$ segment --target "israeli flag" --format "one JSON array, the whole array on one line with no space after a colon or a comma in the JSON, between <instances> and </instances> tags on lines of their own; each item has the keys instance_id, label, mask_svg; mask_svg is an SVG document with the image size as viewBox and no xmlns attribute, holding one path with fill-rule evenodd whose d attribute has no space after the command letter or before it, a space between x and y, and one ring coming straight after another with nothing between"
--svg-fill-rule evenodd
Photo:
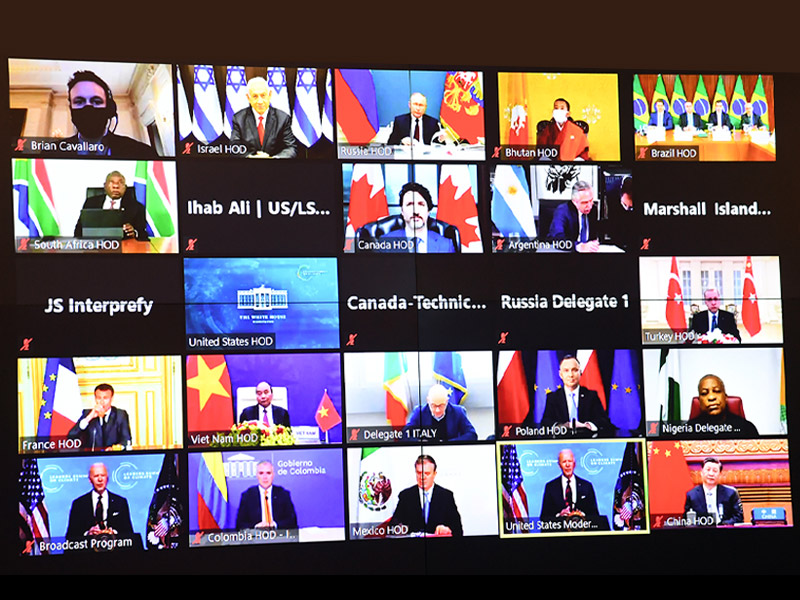
<instances>
[{"instance_id":1,"label":"israeli flag","mask_svg":"<svg viewBox=\"0 0 800 600\"><path fill-rule=\"evenodd\" d=\"M333 142L333 104L332 81L331 69L327 69L324 106L322 117L322 133L329 141Z\"/></svg>"},{"instance_id":2,"label":"israeli flag","mask_svg":"<svg viewBox=\"0 0 800 600\"><path fill-rule=\"evenodd\" d=\"M224 134L231 139L233 118L235 113L249 106L249 102L246 95L247 91L247 83L244 66L228 66L226 77L226 95L224 121Z\"/></svg>"},{"instance_id":3,"label":"israeli flag","mask_svg":"<svg viewBox=\"0 0 800 600\"><path fill-rule=\"evenodd\" d=\"M192 132L198 140L204 143L211 143L218 139L223 133L223 118L212 65L196 65L194 69L194 112Z\"/></svg>"},{"instance_id":4,"label":"israeli flag","mask_svg":"<svg viewBox=\"0 0 800 600\"><path fill-rule=\"evenodd\" d=\"M296 90L292 130L296 138L304 145L310 148L321 138L321 129L320 112L317 89L316 68L297 68Z\"/></svg>"},{"instance_id":5,"label":"israeli flag","mask_svg":"<svg viewBox=\"0 0 800 600\"><path fill-rule=\"evenodd\" d=\"M275 108L284 112L288 115L291 115L285 71L284 67L268 67L266 80L269 88L272 92L270 103Z\"/></svg>"},{"instance_id":6,"label":"israeli flag","mask_svg":"<svg viewBox=\"0 0 800 600\"><path fill-rule=\"evenodd\" d=\"M177 73L178 107L178 122L180 141L186 139L192 132L193 123L188 104L179 69L178 68Z\"/></svg>"}]
</instances>

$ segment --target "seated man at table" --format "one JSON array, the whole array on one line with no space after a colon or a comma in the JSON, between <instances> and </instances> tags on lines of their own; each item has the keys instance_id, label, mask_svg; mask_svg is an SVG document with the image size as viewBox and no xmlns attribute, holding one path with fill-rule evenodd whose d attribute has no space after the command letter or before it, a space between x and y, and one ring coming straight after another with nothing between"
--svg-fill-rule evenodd
<instances>
[{"instance_id":1,"label":"seated man at table","mask_svg":"<svg viewBox=\"0 0 800 600\"><path fill-rule=\"evenodd\" d=\"M760 115L754 113L753 104L748 102L745 106L745 112L741 118L741 123L742 129L746 131L750 129L767 129L762 120Z\"/></svg>"},{"instance_id":2,"label":"seated man at table","mask_svg":"<svg viewBox=\"0 0 800 600\"><path fill-rule=\"evenodd\" d=\"M656 111L651 114L648 125L651 126L662 127L667 130L670 130L674 128L674 124L673 119L666 106L666 102L662 99L657 100L655 105Z\"/></svg>"},{"instance_id":3,"label":"seated man at table","mask_svg":"<svg viewBox=\"0 0 800 600\"><path fill-rule=\"evenodd\" d=\"M585 160L589 159L588 139L583 129L570 118L570 105L568 101L562 98L558 98L554 102L551 120L538 132L536 144L542 146L555 146L559 148L559 161Z\"/></svg>"},{"instance_id":4,"label":"seated man at table","mask_svg":"<svg viewBox=\"0 0 800 600\"><path fill-rule=\"evenodd\" d=\"M597 221L591 214L594 207L594 192L591 184L583 181L577 181L572 188L571 201L562 203L554 212L548 235L548 239L574 242L573 249L579 252L586 253L597 252L600 246L598 236L593 230L597 225Z\"/></svg>"},{"instance_id":5,"label":"seated man at table","mask_svg":"<svg viewBox=\"0 0 800 600\"><path fill-rule=\"evenodd\" d=\"M702 118L696 113L694 111L693 103L688 100L684 103L685 113L679 116L679 127L684 130L690 131L702 129L703 125Z\"/></svg>"},{"instance_id":6,"label":"seated man at table","mask_svg":"<svg viewBox=\"0 0 800 600\"><path fill-rule=\"evenodd\" d=\"M118 171L112 171L107 175L104 187L105 194L92 196L86 199L82 209L99 209L120 211L123 216L122 233L123 237L127 239L133 238L143 241L149 240L144 206L137 201L127 189L125 177ZM80 217L74 229L74 237L78 238L83 237L83 224Z\"/></svg>"},{"instance_id":7,"label":"seated man at table","mask_svg":"<svg viewBox=\"0 0 800 600\"><path fill-rule=\"evenodd\" d=\"M420 143L429 144L443 141L443 134L440 123L437 119L425 114L427 109L427 99L423 94L416 92L411 95L408 105L410 112L406 114L396 116L393 123L392 131L387 143L391 145L412 145L412 143Z\"/></svg>"},{"instance_id":8,"label":"seated man at table","mask_svg":"<svg viewBox=\"0 0 800 600\"><path fill-rule=\"evenodd\" d=\"M710 114L708 124L709 129L713 127L720 127L725 129L732 130L733 127L728 114L724 107L724 103L720 100L715 101L715 110Z\"/></svg>"}]
</instances>

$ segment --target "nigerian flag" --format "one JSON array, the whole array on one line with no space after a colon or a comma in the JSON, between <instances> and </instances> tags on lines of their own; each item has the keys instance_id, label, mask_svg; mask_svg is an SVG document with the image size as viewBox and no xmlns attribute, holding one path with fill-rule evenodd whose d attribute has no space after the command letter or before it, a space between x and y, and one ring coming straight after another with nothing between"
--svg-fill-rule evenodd
<instances>
[{"instance_id":1,"label":"nigerian flag","mask_svg":"<svg viewBox=\"0 0 800 600\"><path fill-rule=\"evenodd\" d=\"M679 125L679 116L685 113L685 105L686 99L681 79L679 75L676 75L670 108L670 112L673 117L676 126Z\"/></svg>"},{"instance_id":2,"label":"nigerian flag","mask_svg":"<svg viewBox=\"0 0 800 600\"><path fill-rule=\"evenodd\" d=\"M763 124L769 129L770 129L768 106L766 99L762 77L763 76L759 75L755 88L751 97L751 102L753 105L754 114L759 115Z\"/></svg>"},{"instance_id":3,"label":"nigerian flag","mask_svg":"<svg viewBox=\"0 0 800 600\"><path fill-rule=\"evenodd\" d=\"M706 90L703 78L699 75L698 82L693 102L694 111L705 121L710 113L710 107Z\"/></svg>"},{"instance_id":4,"label":"nigerian flag","mask_svg":"<svg viewBox=\"0 0 800 600\"><path fill-rule=\"evenodd\" d=\"M662 349L660 355L659 376L660 406L661 404L659 419L670 422L677 422L681 420L680 393L679 372L680 374L678 350Z\"/></svg>"},{"instance_id":5,"label":"nigerian flag","mask_svg":"<svg viewBox=\"0 0 800 600\"><path fill-rule=\"evenodd\" d=\"M164 168L164 161L137 161L134 182L134 187L137 201L146 208L147 230L149 235L155 237L169 237L176 234L171 211L171 205Z\"/></svg>"},{"instance_id":6,"label":"nigerian flag","mask_svg":"<svg viewBox=\"0 0 800 600\"><path fill-rule=\"evenodd\" d=\"M736 81L730 105L729 117L734 128L741 129L741 118L745 111L745 106L746 102L744 92L743 82L740 74Z\"/></svg>"},{"instance_id":7,"label":"nigerian flag","mask_svg":"<svg viewBox=\"0 0 800 600\"><path fill-rule=\"evenodd\" d=\"M648 123L649 119L647 104L638 75L634 75L633 86L633 102L634 124L634 129L638 131L646 127Z\"/></svg>"},{"instance_id":8,"label":"nigerian flag","mask_svg":"<svg viewBox=\"0 0 800 600\"><path fill-rule=\"evenodd\" d=\"M661 74L659 74L656 85L654 91L651 103L651 112L656 112L655 104L659 100L663 100L666 107L669 108L669 100L666 94L665 85Z\"/></svg>"}]
</instances>

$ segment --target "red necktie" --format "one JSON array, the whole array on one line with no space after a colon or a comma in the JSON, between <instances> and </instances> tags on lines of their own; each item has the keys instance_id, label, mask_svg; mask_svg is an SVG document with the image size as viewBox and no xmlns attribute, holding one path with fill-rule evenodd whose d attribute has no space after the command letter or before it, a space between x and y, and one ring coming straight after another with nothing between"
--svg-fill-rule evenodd
<instances>
[{"instance_id":1,"label":"red necktie","mask_svg":"<svg viewBox=\"0 0 800 600\"><path fill-rule=\"evenodd\" d=\"M263 116L259 116L258 128L259 140L261 145L263 146L265 129L264 128L263 120Z\"/></svg>"}]
</instances>

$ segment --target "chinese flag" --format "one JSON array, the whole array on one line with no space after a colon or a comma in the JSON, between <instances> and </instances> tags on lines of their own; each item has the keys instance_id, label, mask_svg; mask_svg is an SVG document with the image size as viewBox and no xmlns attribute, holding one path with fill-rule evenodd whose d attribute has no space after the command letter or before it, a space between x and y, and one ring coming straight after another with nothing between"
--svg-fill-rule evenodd
<instances>
[{"instance_id":1,"label":"chinese flag","mask_svg":"<svg viewBox=\"0 0 800 600\"><path fill-rule=\"evenodd\" d=\"M761 331L761 326L759 309L753 274L751 257L747 256L745 274L743 289L742 310L742 321L745 328L752 337Z\"/></svg>"},{"instance_id":2,"label":"chinese flag","mask_svg":"<svg viewBox=\"0 0 800 600\"><path fill-rule=\"evenodd\" d=\"M339 415L326 390L325 390L315 415L316 422L322 431L326 432L342 422L341 416Z\"/></svg>"},{"instance_id":3,"label":"chinese flag","mask_svg":"<svg viewBox=\"0 0 800 600\"><path fill-rule=\"evenodd\" d=\"M683 300L680 280L675 256L673 257L668 287L666 313L666 318L668 326L674 331L685 331L687 328L686 324Z\"/></svg>"},{"instance_id":4,"label":"chinese flag","mask_svg":"<svg viewBox=\"0 0 800 600\"><path fill-rule=\"evenodd\" d=\"M693 485L689 471L680 442L676 441L649 442L649 457L650 511L651 516L682 514L685 505L686 493Z\"/></svg>"}]
</instances>

